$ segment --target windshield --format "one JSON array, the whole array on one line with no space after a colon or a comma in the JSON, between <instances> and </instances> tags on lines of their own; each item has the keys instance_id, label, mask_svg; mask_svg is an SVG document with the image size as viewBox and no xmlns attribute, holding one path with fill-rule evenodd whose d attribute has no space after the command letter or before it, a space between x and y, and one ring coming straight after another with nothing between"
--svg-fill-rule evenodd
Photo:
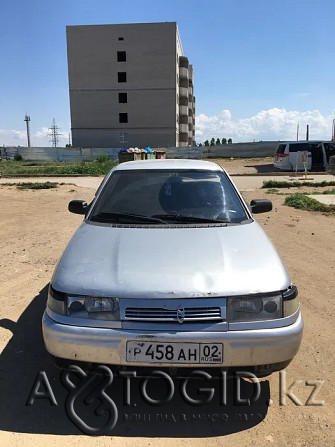
<instances>
[{"instance_id":1,"label":"windshield","mask_svg":"<svg viewBox=\"0 0 335 447\"><path fill-rule=\"evenodd\" d=\"M89 220L104 222L118 222L145 223L145 217L149 223L164 223L174 221L178 223L189 222L215 222L238 223L249 218L246 213L239 197L224 172L220 171L196 170L154 170L125 170L115 171L110 177L89 216Z\"/></svg>"}]
</instances>

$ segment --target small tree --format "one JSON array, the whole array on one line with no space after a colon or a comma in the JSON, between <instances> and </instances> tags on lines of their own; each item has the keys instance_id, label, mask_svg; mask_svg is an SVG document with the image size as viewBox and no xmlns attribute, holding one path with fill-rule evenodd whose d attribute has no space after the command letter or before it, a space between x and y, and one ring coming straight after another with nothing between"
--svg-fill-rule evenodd
<instances>
[{"instance_id":1,"label":"small tree","mask_svg":"<svg viewBox=\"0 0 335 447\"><path fill-rule=\"evenodd\" d=\"M197 146L202 147L202 143L198 143L200 144Z\"/></svg>"},{"instance_id":2,"label":"small tree","mask_svg":"<svg viewBox=\"0 0 335 447\"><path fill-rule=\"evenodd\" d=\"M228 144L227 143L227 142L226 138L222 138L222 145Z\"/></svg>"},{"instance_id":3,"label":"small tree","mask_svg":"<svg viewBox=\"0 0 335 447\"><path fill-rule=\"evenodd\" d=\"M214 136L211 140L210 145L211 146L215 146L215 140Z\"/></svg>"},{"instance_id":4,"label":"small tree","mask_svg":"<svg viewBox=\"0 0 335 447\"><path fill-rule=\"evenodd\" d=\"M217 138L216 143L216 145L220 145L220 140L221 139Z\"/></svg>"},{"instance_id":5,"label":"small tree","mask_svg":"<svg viewBox=\"0 0 335 447\"><path fill-rule=\"evenodd\" d=\"M232 138L229 138L228 140L228 144L232 144Z\"/></svg>"},{"instance_id":6,"label":"small tree","mask_svg":"<svg viewBox=\"0 0 335 447\"><path fill-rule=\"evenodd\" d=\"M209 142L207 139L204 143L205 146L209 146Z\"/></svg>"}]
</instances>

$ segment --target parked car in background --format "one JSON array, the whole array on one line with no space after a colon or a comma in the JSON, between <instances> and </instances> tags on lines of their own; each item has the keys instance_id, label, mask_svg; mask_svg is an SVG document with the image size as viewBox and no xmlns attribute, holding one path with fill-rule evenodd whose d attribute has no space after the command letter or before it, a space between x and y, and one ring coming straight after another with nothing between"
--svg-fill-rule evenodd
<instances>
[{"instance_id":1,"label":"parked car in background","mask_svg":"<svg viewBox=\"0 0 335 447\"><path fill-rule=\"evenodd\" d=\"M294 142L284 142L279 144L274 155L274 167L284 170L289 171L316 170L322 171L328 168L330 155L331 156L335 154L335 142L313 141L296 141Z\"/></svg>"},{"instance_id":2,"label":"parked car in background","mask_svg":"<svg viewBox=\"0 0 335 447\"><path fill-rule=\"evenodd\" d=\"M68 245L57 266L50 284L47 305L43 318L43 334L46 348L60 366L81 362L128 367L218 368L230 371L236 369L252 372L260 376L285 368L296 354L302 337L303 325L297 290L277 252L252 214L271 211L272 205L269 200L253 200L249 205L245 202L228 175L220 166L212 162L185 160L149 160L123 163L114 168L105 178L91 204L76 200L69 203L69 211L85 215L84 220Z\"/></svg>"}]
</instances>

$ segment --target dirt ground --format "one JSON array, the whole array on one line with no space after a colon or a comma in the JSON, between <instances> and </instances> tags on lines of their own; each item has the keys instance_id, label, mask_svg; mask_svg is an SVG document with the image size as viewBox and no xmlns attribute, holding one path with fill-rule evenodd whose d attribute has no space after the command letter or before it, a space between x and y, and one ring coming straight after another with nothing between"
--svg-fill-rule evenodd
<instances>
[{"instance_id":1,"label":"dirt ground","mask_svg":"<svg viewBox=\"0 0 335 447\"><path fill-rule=\"evenodd\" d=\"M67 211L67 203L74 198L89 200L94 196L94 189L68 185L63 185L56 189L36 191L19 191L13 186L0 186L0 304L0 344L2 351L0 370L1 406L0 431L0 445L9 446L26 445L64 446L64 440L73 446L187 446L269 446L335 446L334 342L335 254L335 217L301 211L283 206L284 196L275 194L268 196L260 190L242 192L247 200L268 197L275 203L273 212L255 216L277 248L299 290L305 325L304 337L300 351L286 370L286 390L292 385L291 390L303 405L297 406L287 397L284 406L285 395L280 392L278 372L261 382L261 399L249 406L221 405L217 397L210 403L188 409L177 397L165 407L148 407L143 404L124 410L120 422L110 436L90 437L83 435L66 416L64 409L67 392L60 381L60 373L44 349L41 331L41 318L45 306L47 287L58 259L82 218ZM44 370L59 405L51 405L48 399L36 399L32 406L25 405L37 374ZM320 388L318 394L306 405L315 384ZM243 390L248 394L249 384L245 382ZM119 393L112 385L111 392Z\"/></svg>"},{"instance_id":2,"label":"dirt ground","mask_svg":"<svg viewBox=\"0 0 335 447\"><path fill-rule=\"evenodd\" d=\"M273 166L273 157L263 157L265 158L249 159L230 158L218 159L206 159L210 161L217 163L223 167L230 175L261 174L272 174L281 171Z\"/></svg>"}]
</instances>

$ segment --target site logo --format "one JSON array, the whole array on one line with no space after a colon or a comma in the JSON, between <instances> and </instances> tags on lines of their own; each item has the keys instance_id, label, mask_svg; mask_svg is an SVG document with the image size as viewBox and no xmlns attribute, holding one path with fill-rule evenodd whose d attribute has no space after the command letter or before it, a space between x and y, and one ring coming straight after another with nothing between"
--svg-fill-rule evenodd
<instances>
[{"instance_id":1,"label":"site logo","mask_svg":"<svg viewBox=\"0 0 335 447\"><path fill-rule=\"evenodd\" d=\"M128 370L120 371L115 376L110 368L105 365L99 365L88 374L77 365L73 365L61 373L60 378L63 385L68 391L65 401L65 412L70 421L84 434L96 436L110 434L118 422L119 412L116 404L107 392L114 380L114 391L124 396L120 409L124 410L128 407L131 412L125 411L122 416L124 421L137 422L147 422L152 420L150 415L134 412L129 408L136 407L137 403L133 401L131 382L137 378L137 372ZM173 400L177 390L182 401L191 407L200 407L212 402L215 394L220 408L225 408L232 403L234 408L250 406L259 401L261 394L261 383L253 373L249 372L237 371L233 377L228 377L226 371L221 371L219 376L213 377L205 371L193 370L188 377L182 379L177 388L172 377L164 371L158 370L152 370L149 376L144 377L138 382L139 388L139 395L143 403L152 407L161 407ZM288 400L296 406L323 406L325 401L315 399L324 384L324 380L295 380L291 384L287 383L286 371L279 371L279 405L284 406L288 405ZM45 371L40 371L37 375L25 405L32 406L36 399L47 399L53 407L58 405L56 398ZM243 415L226 413L217 414L217 409L214 415L206 414L206 420L226 422L230 417L243 419ZM296 394L294 388L297 384L313 388L306 402L302 402ZM166 419L176 422L177 418L181 421L188 422L197 419L196 415L174 412ZM242 396L242 381L248 377L250 396ZM159 396L152 394L152 380L164 382L164 386L155 386L159 391ZM194 380L198 380L195 390L189 384ZM156 420L164 419L164 415L155 413ZM270 407L275 403L270 398L265 404ZM228 389L234 401L228 403ZM120 384L115 382L116 377L122 380ZM261 420L265 417L260 414L256 416Z\"/></svg>"},{"instance_id":2,"label":"site logo","mask_svg":"<svg viewBox=\"0 0 335 447\"><path fill-rule=\"evenodd\" d=\"M116 425L118 418L118 411L114 402L106 392L106 388L112 384L113 380L113 374L111 370L103 364L97 367L94 375L89 375L79 367L74 365L62 373L62 381L65 387L70 391L65 402L65 411L70 420L83 432L90 435L99 435L111 431ZM85 405L90 405L98 400L98 406L94 409L95 416L108 416L100 419L107 419L101 427L93 427L87 424L76 412L74 404L76 400L80 395L84 395L83 401ZM79 386L72 381L70 377L71 373L78 375L81 380ZM91 389L94 382L98 382L96 387L92 391Z\"/></svg>"}]
</instances>

